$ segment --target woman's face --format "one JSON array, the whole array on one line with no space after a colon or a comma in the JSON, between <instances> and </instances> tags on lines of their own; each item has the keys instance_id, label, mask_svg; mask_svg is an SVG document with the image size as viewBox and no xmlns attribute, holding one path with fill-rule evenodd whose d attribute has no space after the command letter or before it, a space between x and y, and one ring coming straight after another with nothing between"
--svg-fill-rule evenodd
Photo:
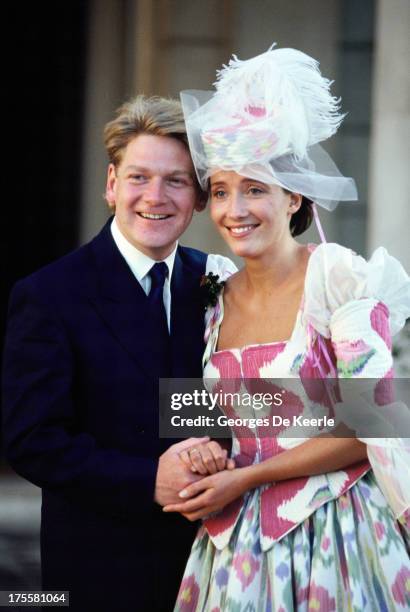
<instances>
[{"instance_id":1,"label":"woman's face","mask_svg":"<svg viewBox=\"0 0 410 612\"><path fill-rule=\"evenodd\" d=\"M211 176L211 217L223 237L235 255L246 258L253 258L263 256L278 245L281 241L290 237L289 223L290 217L300 206L300 195L287 193L280 187L276 185L270 185L242 176L232 171L221 171Z\"/></svg>"}]
</instances>

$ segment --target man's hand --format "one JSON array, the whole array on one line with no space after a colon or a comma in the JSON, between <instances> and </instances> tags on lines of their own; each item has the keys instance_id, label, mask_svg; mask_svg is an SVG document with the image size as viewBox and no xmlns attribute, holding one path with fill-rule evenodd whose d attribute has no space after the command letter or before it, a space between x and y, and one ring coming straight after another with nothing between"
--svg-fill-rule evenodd
<instances>
[{"instance_id":1,"label":"man's hand","mask_svg":"<svg viewBox=\"0 0 410 612\"><path fill-rule=\"evenodd\" d=\"M228 451L217 442L212 440L207 442L195 445L187 449L185 449L179 453L180 458L191 471L203 475L213 474L226 469L230 470L235 468L235 464L234 460L228 457Z\"/></svg>"},{"instance_id":2,"label":"man's hand","mask_svg":"<svg viewBox=\"0 0 410 612\"><path fill-rule=\"evenodd\" d=\"M180 501L179 492L187 486L201 479L202 476L193 472L180 458L180 453L192 447L196 446L209 442L209 437L203 438L190 438L173 445L164 453L160 456L157 473L154 497L155 501L162 506L176 503Z\"/></svg>"}]
</instances>

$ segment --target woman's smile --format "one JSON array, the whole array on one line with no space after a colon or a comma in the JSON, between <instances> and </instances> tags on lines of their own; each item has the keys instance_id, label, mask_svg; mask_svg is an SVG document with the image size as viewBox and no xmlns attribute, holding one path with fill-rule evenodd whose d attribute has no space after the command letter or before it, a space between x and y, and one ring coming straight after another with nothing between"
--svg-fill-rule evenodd
<instances>
[{"instance_id":1,"label":"woman's smile","mask_svg":"<svg viewBox=\"0 0 410 612\"><path fill-rule=\"evenodd\" d=\"M225 226L226 228L232 236L238 239L242 239L250 235L260 224L247 224L245 225L241 225Z\"/></svg>"}]
</instances>

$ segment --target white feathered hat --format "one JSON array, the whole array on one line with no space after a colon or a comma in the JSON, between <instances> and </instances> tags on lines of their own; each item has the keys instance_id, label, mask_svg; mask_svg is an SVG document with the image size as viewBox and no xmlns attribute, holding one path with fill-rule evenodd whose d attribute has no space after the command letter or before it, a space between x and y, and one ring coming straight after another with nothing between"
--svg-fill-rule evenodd
<instances>
[{"instance_id":1,"label":"white feathered hat","mask_svg":"<svg viewBox=\"0 0 410 612\"><path fill-rule=\"evenodd\" d=\"M344 117L339 111L339 101L330 94L331 81L321 75L316 60L296 49L274 49L274 44L267 52L243 62L235 56L217 74L214 92L184 91L181 95L191 152L199 181L205 189L208 178L219 170L230 170L266 183L275 183L291 191L301 193L331 211L340 200L357 200L357 192L353 179L342 176L329 156L318 144L336 132Z\"/></svg>"}]
</instances>

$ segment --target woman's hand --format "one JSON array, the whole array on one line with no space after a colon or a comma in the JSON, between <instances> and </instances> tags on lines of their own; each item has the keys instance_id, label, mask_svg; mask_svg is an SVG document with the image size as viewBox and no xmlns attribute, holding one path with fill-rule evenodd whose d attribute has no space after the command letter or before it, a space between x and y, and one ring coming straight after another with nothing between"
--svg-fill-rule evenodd
<instances>
[{"instance_id":1,"label":"woman's hand","mask_svg":"<svg viewBox=\"0 0 410 612\"><path fill-rule=\"evenodd\" d=\"M240 469L225 470L204 478L203 479L188 486L179 493L179 496L187 501L175 504L169 504L163 508L163 512L178 512L192 522L205 517L214 512L221 510L228 504L242 495L248 488L248 484L246 476L247 468L238 468Z\"/></svg>"},{"instance_id":2,"label":"woman's hand","mask_svg":"<svg viewBox=\"0 0 410 612\"><path fill-rule=\"evenodd\" d=\"M228 458L228 452L217 442L212 440L201 444L197 444L179 453L179 457L192 472L203 475L214 474L226 469L231 470L235 468L235 463L233 459Z\"/></svg>"}]
</instances>

